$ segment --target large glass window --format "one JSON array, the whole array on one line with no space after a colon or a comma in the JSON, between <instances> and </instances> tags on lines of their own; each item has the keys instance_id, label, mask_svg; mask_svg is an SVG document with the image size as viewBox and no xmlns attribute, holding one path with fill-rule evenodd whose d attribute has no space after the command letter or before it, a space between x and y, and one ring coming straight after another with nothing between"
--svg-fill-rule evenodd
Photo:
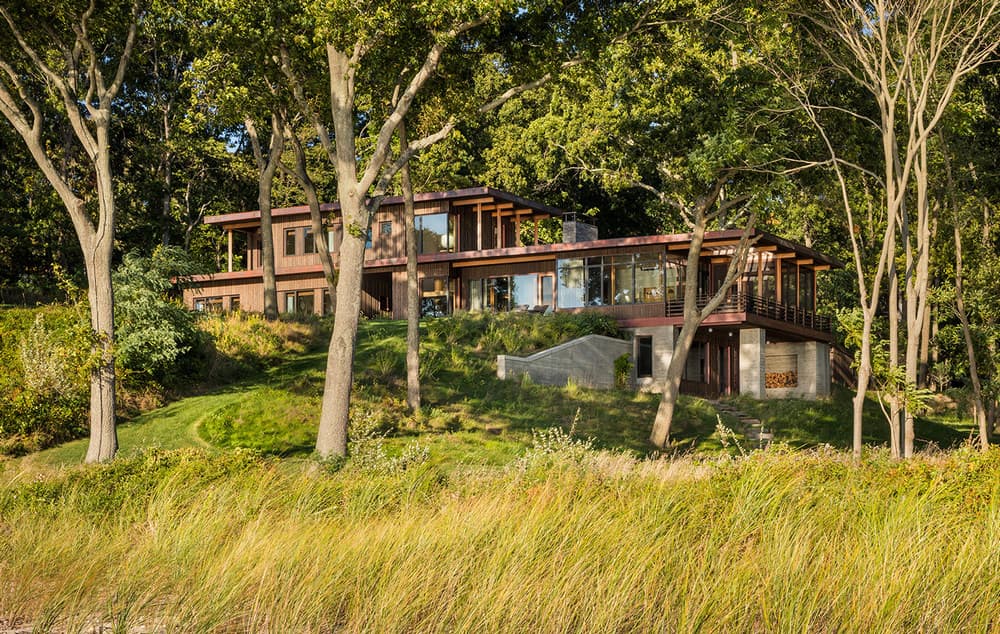
<instances>
[{"instance_id":1,"label":"large glass window","mask_svg":"<svg viewBox=\"0 0 1000 634\"><path fill-rule=\"evenodd\" d=\"M799 307L805 310L812 311L815 309L814 287L814 271L804 267L800 267L799 272Z\"/></svg>"},{"instance_id":2,"label":"large glass window","mask_svg":"<svg viewBox=\"0 0 1000 634\"><path fill-rule=\"evenodd\" d=\"M470 311L489 310L500 312L512 310L530 310L540 305L551 306L553 298L553 275L526 274L522 275L493 277L486 280L478 279L468 281L468 306Z\"/></svg>"},{"instance_id":3,"label":"large glass window","mask_svg":"<svg viewBox=\"0 0 1000 634\"><path fill-rule=\"evenodd\" d=\"M782 293L781 302L786 305L792 306L796 306L797 302L797 277L796 264L792 261L787 260L782 260L781 269L781 281Z\"/></svg>"},{"instance_id":4,"label":"large glass window","mask_svg":"<svg viewBox=\"0 0 1000 634\"><path fill-rule=\"evenodd\" d=\"M762 281L760 294L762 298L777 302L776 262L773 258L765 261L762 273Z\"/></svg>"},{"instance_id":5,"label":"large glass window","mask_svg":"<svg viewBox=\"0 0 1000 634\"><path fill-rule=\"evenodd\" d=\"M636 299L635 281L634 277L635 271L635 267L631 259L619 258L615 257L612 270L613 298L613 303L617 305L622 304L630 304L635 303Z\"/></svg>"},{"instance_id":6,"label":"large glass window","mask_svg":"<svg viewBox=\"0 0 1000 634\"><path fill-rule=\"evenodd\" d=\"M664 267L664 286L667 300L672 301L682 299L686 267L669 261ZM640 283L637 278L637 286L643 287L643 296L649 296L645 290L646 286ZM658 301L655 299L645 300L642 301Z\"/></svg>"},{"instance_id":7,"label":"large glass window","mask_svg":"<svg viewBox=\"0 0 1000 634\"><path fill-rule=\"evenodd\" d=\"M553 277L550 275L545 275L540 277L541 291L540 297L542 306L552 307L553 303Z\"/></svg>"},{"instance_id":8,"label":"large glass window","mask_svg":"<svg viewBox=\"0 0 1000 634\"><path fill-rule=\"evenodd\" d=\"M562 260L558 261L558 304L560 308L573 308L585 306L626 305L636 303L650 303L663 301L664 277L664 266L659 254L643 255L622 255Z\"/></svg>"},{"instance_id":9,"label":"large glass window","mask_svg":"<svg viewBox=\"0 0 1000 634\"><path fill-rule=\"evenodd\" d=\"M634 268L635 284L635 302L640 303L653 303L662 301L665 280L664 275L664 268L659 255L637 255ZM672 267L668 270L672 275L671 282L668 286L676 284L676 270Z\"/></svg>"},{"instance_id":10,"label":"large glass window","mask_svg":"<svg viewBox=\"0 0 1000 634\"><path fill-rule=\"evenodd\" d=\"M286 229L284 233L285 253L286 256L292 256L297 254L297 237L298 229Z\"/></svg>"},{"instance_id":11,"label":"large glass window","mask_svg":"<svg viewBox=\"0 0 1000 634\"><path fill-rule=\"evenodd\" d=\"M510 295L512 307L519 309L526 309L533 308L538 302L538 276L535 274L514 276L510 278Z\"/></svg>"},{"instance_id":12,"label":"large glass window","mask_svg":"<svg viewBox=\"0 0 1000 634\"><path fill-rule=\"evenodd\" d=\"M511 309L510 294L510 277L499 277L489 279L489 291L488 304L491 309L498 312L504 312Z\"/></svg>"},{"instance_id":13,"label":"large glass window","mask_svg":"<svg viewBox=\"0 0 1000 634\"><path fill-rule=\"evenodd\" d=\"M479 279L469 280L468 291L469 310L474 312L486 309L486 280Z\"/></svg>"},{"instance_id":14,"label":"large glass window","mask_svg":"<svg viewBox=\"0 0 1000 634\"><path fill-rule=\"evenodd\" d=\"M422 317L441 317L450 314L450 285L447 277L427 277L420 280L420 287L421 297L420 308Z\"/></svg>"},{"instance_id":15,"label":"large glass window","mask_svg":"<svg viewBox=\"0 0 1000 634\"><path fill-rule=\"evenodd\" d=\"M586 294L585 283L585 270L582 259L558 260L557 274L558 280L558 307L563 308L575 308L584 306Z\"/></svg>"},{"instance_id":16,"label":"large glass window","mask_svg":"<svg viewBox=\"0 0 1000 634\"><path fill-rule=\"evenodd\" d=\"M453 220L448 213L440 213L427 215L417 216L415 220L417 238L418 252L422 254L448 252L453 252L455 244Z\"/></svg>"},{"instance_id":17,"label":"large glass window","mask_svg":"<svg viewBox=\"0 0 1000 634\"><path fill-rule=\"evenodd\" d=\"M612 301L611 284L611 269L610 262L605 267L604 258L596 257L587 259L586 271L587 277L587 288L586 305L591 306L611 305Z\"/></svg>"}]
</instances>

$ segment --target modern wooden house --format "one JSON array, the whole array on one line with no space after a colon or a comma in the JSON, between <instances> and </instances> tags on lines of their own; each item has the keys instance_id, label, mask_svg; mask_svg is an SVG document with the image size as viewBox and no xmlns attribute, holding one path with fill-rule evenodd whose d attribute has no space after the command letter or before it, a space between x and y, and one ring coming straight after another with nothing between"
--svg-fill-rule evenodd
<instances>
[{"instance_id":1,"label":"modern wooden house","mask_svg":"<svg viewBox=\"0 0 1000 634\"><path fill-rule=\"evenodd\" d=\"M675 333L682 321L684 271L689 243L688 234L599 239L596 229L559 210L487 186L454 191L422 194L415 196L422 314L441 317L456 310L485 311L527 310L541 312L594 310L608 313L633 334L632 350L638 386L654 390L669 364ZM747 265L722 306L705 321L689 359L682 390L711 397L741 392L755 396L824 396L830 391L829 344L832 340L830 319L816 313L816 274L840 263L809 248L760 231ZM198 277L184 291L185 302L194 309L263 311L259 211L213 216L204 221L222 227L229 239L227 271ZM306 206L272 210L278 301L286 312L327 312L330 305ZM405 255L402 199L386 198L372 222L366 254L363 287L363 310L369 317L405 318ZM740 231L717 231L706 234L699 267L699 294L706 299L723 279ZM324 222L335 261L343 231L335 204L324 206ZM542 244L540 222L552 218L562 221L563 242Z\"/></svg>"}]
</instances>

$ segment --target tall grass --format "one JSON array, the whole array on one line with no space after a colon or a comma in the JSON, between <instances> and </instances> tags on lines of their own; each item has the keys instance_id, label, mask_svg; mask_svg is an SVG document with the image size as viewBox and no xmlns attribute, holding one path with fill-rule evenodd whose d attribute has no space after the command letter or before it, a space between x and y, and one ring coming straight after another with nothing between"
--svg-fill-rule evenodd
<instances>
[{"instance_id":1,"label":"tall grass","mask_svg":"<svg viewBox=\"0 0 1000 634\"><path fill-rule=\"evenodd\" d=\"M347 466L334 473L310 463L280 463L241 453L210 456L194 452L152 453L108 466L62 472L0 475L0 623L31 623L39 630L73 631L100 623L126 629L142 625L174 631L522 632L607 631L987 631L1000 625L1000 454L953 453L896 464L877 457L855 468L839 453L754 454L744 459L707 462L640 460L574 448L564 457L558 449L532 452L507 470L455 472L448 478L426 464L384 473Z\"/></svg>"}]
</instances>

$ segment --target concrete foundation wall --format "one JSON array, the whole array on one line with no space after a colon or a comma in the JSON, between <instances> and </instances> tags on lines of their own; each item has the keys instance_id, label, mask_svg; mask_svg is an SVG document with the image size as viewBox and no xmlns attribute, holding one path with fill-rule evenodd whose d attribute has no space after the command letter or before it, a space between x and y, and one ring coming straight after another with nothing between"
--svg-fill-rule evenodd
<instances>
[{"instance_id":1,"label":"concrete foundation wall","mask_svg":"<svg viewBox=\"0 0 1000 634\"><path fill-rule=\"evenodd\" d=\"M565 385L570 378L579 385L597 388L610 389L615 386L614 365L615 359L626 354L632 354L633 342L597 335L588 335L526 357L497 355L497 376L501 379L519 379L526 373L534 383L550 385Z\"/></svg>"},{"instance_id":2,"label":"concrete foundation wall","mask_svg":"<svg viewBox=\"0 0 1000 634\"><path fill-rule=\"evenodd\" d=\"M637 327L628 331L633 335L633 347L632 351L633 369L634 374L638 351L635 337L644 336L651 336L653 350L652 377L635 377L635 385L639 390L657 393L662 392L662 384L666 377L672 356L675 339L675 328L672 326Z\"/></svg>"},{"instance_id":3,"label":"concrete foundation wall","mask_svg":"<svg viewBox=\"0 0 1000 634\"><path fill-rule=\"evenodd\" d=\"M740 393L761 400L765 395L764 379L765 375L765 358L766 336L764 329L742 329L740 333L740 351L739 355L740 371Z\"/></svg>"},{"instance_id":4,"label":"concrete foundation wall","mask_svg":"<svg viewBox=\"0 0 1000 634\"><path fill-rule=\"evenodd\" d=\"M784 368L793 358L797 379L797 385L790 387L770 387L765 389L765 396L769 398L802 398L811 399L830 396L830 372L829 345L820 342L808 341L806 342L777 342L766 345L766 364L769 371Z\"/></svg>"}]
</instances>

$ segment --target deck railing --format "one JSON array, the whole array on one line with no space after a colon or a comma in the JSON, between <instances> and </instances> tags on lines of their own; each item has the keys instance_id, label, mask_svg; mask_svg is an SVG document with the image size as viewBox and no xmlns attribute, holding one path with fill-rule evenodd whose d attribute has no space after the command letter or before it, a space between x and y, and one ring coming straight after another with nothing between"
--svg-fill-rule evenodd
<instances>
[{"instance_id":1,"label":"deck railing","mask_svg":"<svg viewBox=\"0 0 1000 634\"><path fill-rule=\"evenodd\" d=\"M819 315L812 311L784 304L754 295L738 293L731 293L713 313L742 313L753 314L825 332L832 332L832 322L828 316ZM667 301L665 308L667 317L683 317L684 303L682 299ZM700 309L707 305L712 295L702 294L697 297L697 307Z\"/></svg>"}]
</instances>

